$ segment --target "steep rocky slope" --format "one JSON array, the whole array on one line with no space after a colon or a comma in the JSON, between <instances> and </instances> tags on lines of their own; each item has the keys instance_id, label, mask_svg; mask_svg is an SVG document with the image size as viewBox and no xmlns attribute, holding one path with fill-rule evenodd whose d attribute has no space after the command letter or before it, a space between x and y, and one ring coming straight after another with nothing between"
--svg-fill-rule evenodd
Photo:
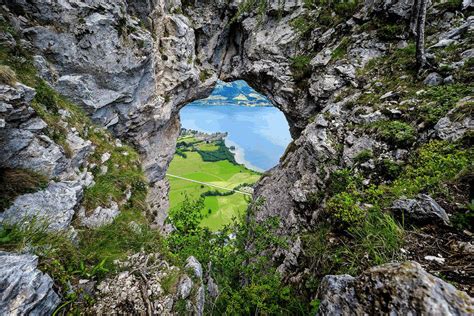
<instances>
[{"instance_id":1,"label":"steep rocky slope","mask_svg":"<svg viewBox=\"0 0 474 316\"><path fill-rule=\"evenodd\" d=\"M5 195L0 216L4 226L28 222L28 233L39 221L46 232L55 231L83 247L72 277L55 266L56 255L40 249L39 256L55 258L41 263L63 289L73 286L82 305L94 292L96 280L108 276L97 288L98 297L90 312L136 309L149 313L186 311L202 314L204 288L183 274L174 279L171 294L159 289L173 267L163 269L148 265L149 253L162 252L159 267L170 265L157 230L150 230L150 224L161 229L167 216L167 184L163 177L174 150L179 128L178 110L189 101L208 95L216 80L244 79L285 113L294 139L278 166L266 173L256 188L257 211L250 214L259 224L278 217L277 235L287 238L290 245L271 248L272 260L287 282L308 298L321 298L321 313L344 313L376 304L391 304L397 309L433 313L429 300L438 295L447 301L446 314L472 313L472 299L422 270L417 264L376 268L355 279L345 276L322 277L328 274L350 273L355 276L370 267L391 261L416 260L428 269L472 294L472 158L473 22L471 4L454 1L430 6L427 22L428 68L416 72L413 38L409 31L412 1L324 3L313 1L145 1L139 0L1 1L0 64L0 107L0 164ZM96 246L105 249L102 254L124 261L115 277L100 263L88 272L83 263L95 260L87 251ZM388 303L370 282L379 282L377 269L392 272L399 284L383 278L387 291L404 297ZM47 278L42 278L48 295L33 308L52 308L57 302ZM110 301L123 283L131 289L125 298ZM428 282L432 288L420 294L415 288ZM11 246L6 250L27 252L32 250ZM66 305L77 300L62 293ZM126 240L114 239L116 233L128 235ZM425 306L415 303L426 297ZM135 293L150 290L150 296ZM30 262L32 273L39 274ZM360 290L369 296L358 297ZM147 254L138 254L144 246Z\"/></svg>"}]
</instances>

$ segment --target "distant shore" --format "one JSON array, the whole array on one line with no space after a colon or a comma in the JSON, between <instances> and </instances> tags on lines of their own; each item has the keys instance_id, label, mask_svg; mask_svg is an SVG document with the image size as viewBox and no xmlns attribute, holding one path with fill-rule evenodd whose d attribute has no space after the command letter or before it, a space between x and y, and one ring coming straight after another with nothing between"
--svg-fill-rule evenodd
<instances>
[{"instance_id":1,"label":"distant shore","mask_svg":"<svg viewBox=\"0 0 474 316\"><path fill-rule=\"evenodd\" d=\"M195 105L216 106L235 105L239 106L254 107L273 107L272 103L266 102L255 102L241 101L231 100L227 101L223 100L199 100L191 103L191 104Z\"/></svg>"},{"instance_id":2,"label":"distant shore","mask_svg":"<svg viewBox=\"0 0 474 316\"><path fill-rule=\"evenodd\" d=\"M242 148L236 143L232 141L227 138L224 139L226 145L234 156L237 163L243 165L248 169L261 173L266 171L262 169L255 166L251 163L245 159L245 152L243 148Z\"/></svg>"}]
</instances>

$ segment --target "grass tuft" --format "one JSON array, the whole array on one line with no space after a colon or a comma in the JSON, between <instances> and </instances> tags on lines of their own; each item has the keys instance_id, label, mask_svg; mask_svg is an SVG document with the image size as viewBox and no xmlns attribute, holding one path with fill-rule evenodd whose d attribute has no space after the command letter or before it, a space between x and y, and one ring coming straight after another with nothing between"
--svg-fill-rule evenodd
<instances>
[{"instance_id":1,"label":"grass tuft","mask_svg":"<svg viewBox=\"0 0 474 316\"><path fill-rule=\"evenodd\" d=\"M9 66L1 65L0 66L0 83L6 84L12 86L13 86L16 84L17 80L16 74Z\"/></svg>"}]
</instances>

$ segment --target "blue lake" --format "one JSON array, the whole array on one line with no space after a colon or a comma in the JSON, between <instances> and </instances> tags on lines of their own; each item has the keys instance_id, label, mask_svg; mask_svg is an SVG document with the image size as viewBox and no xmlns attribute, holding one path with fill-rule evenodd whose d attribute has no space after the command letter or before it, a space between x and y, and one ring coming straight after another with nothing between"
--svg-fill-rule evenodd
<instances>
[{"instance_id":1,"label":"blue lake","mask_svg":"<svg viewBox=\"0 0 474 316\"><path fill-rule=\"evenodd\" d=\"M195 104L191 103L183 108L180 112L182 127L208 133L221 132L229 133L225 140L227 146L233 146L237 149L234 151L237 162L246 165L247 168L259 171L267 170L278 164L280 158L291 140L288 123L282 112L276 108L271 106L259 107L252 107L236 105L206 105L201 103Z\"/></svg>"}]
</instances>

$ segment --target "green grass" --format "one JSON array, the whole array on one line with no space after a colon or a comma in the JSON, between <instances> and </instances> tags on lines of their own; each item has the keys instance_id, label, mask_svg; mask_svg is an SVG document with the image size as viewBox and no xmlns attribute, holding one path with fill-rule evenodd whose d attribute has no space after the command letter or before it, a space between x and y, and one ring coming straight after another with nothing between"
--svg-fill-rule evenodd
<instances>
[{"instance_id":1,"label":"green grass","mask_svg":"<svg viewBox=\"0 0 474 316\"><path fill-rule=\"evenodd\" d=\"M350 41L348 37L343 37L340 41L338 45L334 50L331 55L331 59L334 60L338 60L344 58L347 53L347 50L350 43Z\"/></svg>"},{"instance_id":2,"label":"green grass","mask_svg":"<svg viewBox=\"0 0 474 316\"><path fill-rule=\"evenodd\" d=\"M379 184L364 185L359 174L353 169L343 169L335 172L330 178L328 190L329 199L323 212L328 220L319 224L313 231L303 235L302 238L307 259L315 269L315 277L307 281L307 287L316 288L319 283L320 277L326 274L338 274L345 273L356 275L368 267L396 260L400 248L404 242L404 231L406 223L397 221L389 212L389 207L395 199L402 197L413 197L420 193L426 193L434 197L449 201L453 204L465 202L455 195L455 188L461 187L472 174L472 148L464 148L463 141L454 143L432 140L413 151L406 166L393 165L389 164L385 169L389 171L388 177L393 181ZM460 227L468 227L472 215L470 211L473 203L466 205L465 210L455 212L452 217L454 224ZM329 242L332 237L335 241Z\"/></svg>"},{"instance_id":3,"label":"green grass","mask_svg":"<svg viewBox=\"0 0 474 316\"><path fill-rule=\"evenodd\" d=\"M43 223L32 223L27 226L1 226L0 231L0 249L8 251L20 252L26 249L39 256L39 265L43 271L50 274L58 286L68 290L70 283L75 284L82 278L100 279L110 272L118 271L113 261L118 259L123 260L129 255L142 251L158 252L166 256L167 252L159 232L150 228L142 212L132 203L115 219L113 223L94 230L87 230L78 229L79 244L77 244L71 239L67 231L54 232L48 231ZM129 224L132 220L137 223L136 228Z\"/></svg>"},{"instance_id":4,"label":"green grass","mask_svg":"<svg viewBox=\"0 0 474 316\"><path fill-rule=\"evenodd\" d=\"M229 196L211 196L205 198L205 208L202 213L206 216L201 222L201 226L207 227L212 231L216 231L223 227L223 226L232 222L233 218L239 219L244 213L248 205L250 198L243 195L235 193ZM209 209L217 209L210 214L207 214Z\"/></svg>"},{"instance_id":5,"label":"green grass","mask_svg":"<svg viewBox=\"0 0 474 316\"><path fill-rule=\"evenodd\" d=\"M176 154L168 169L168 173L174 175L231 189L245 183L254 183L260 178L260 174L250 170L241 165L236 164L226 160L213 161L213 162L204 161L199 153L195 151L185 151L186 158ZM239 217L246 209L248 202L245 195L236 193L226 196L206 196L204 199L204 208L201 213L206 217L202 220L201 225L207 227L213 231L218 230L227 224L231 223L232 218ZM187 196L191 200L196 200L200 198L203 193L216 190L216 188L199 184L184 180L171 177L168 178L171 187L169 196L171 209L179 208ZM178 139L178 142L183 141L194 144L199 150L215 150L218 146L213 143L196 143L195 138ZM217 189L218 192L228 192L225 190Z\"/></svg>"}]
</instances>

